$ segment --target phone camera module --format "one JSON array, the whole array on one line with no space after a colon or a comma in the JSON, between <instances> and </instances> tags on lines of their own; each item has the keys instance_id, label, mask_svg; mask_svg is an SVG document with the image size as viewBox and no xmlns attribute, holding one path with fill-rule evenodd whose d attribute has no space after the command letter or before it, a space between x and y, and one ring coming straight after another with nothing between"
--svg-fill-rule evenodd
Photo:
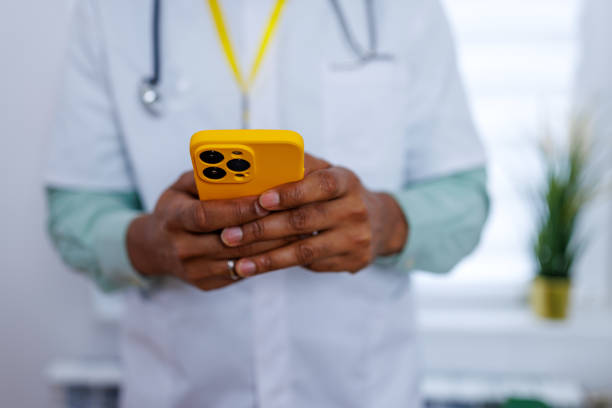
<instances>
[{"instance_id":1,"label":"phone camera module","mask_svg":"<svg viewBox=\"0 0 612 408\"><path fill-rule=\"evenodd\" d=\"M227 162L227 167L231 170L235 172L241 172L245 171L250 168L250 164L247 160L239 159L233 159Z\"/></svg>"},{"instance_id":2,"label":"phone camera module","mask_svg":"<svg viewBox=\"0 0 612 408\"><path fill-rule=\"evenodd\" d=\"M211 164L215 164L219 163L224 160L224 158L223 154L217 151L213 150L208 150L206 151L205 151L200 154L200 158L204 163Z\"/></svg>"},{"instance_id":3,"label":"phone camera module","mask_svg":"<svg viewBox=\"0 0 612 408\"><path fill-rule=\"evenodd\" d=\"M205 177L215 180L222 179L227 174L226 171L221 168L217 167L209 167L205 169L204 169L203 173Z\"/></svg>"}]
</instances>

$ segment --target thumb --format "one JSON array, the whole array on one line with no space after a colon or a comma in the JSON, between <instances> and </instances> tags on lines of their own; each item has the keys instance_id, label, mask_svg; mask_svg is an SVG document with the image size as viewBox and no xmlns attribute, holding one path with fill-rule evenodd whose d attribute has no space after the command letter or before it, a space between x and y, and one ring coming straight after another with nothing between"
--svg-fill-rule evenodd
<instances>
[{"instance_id":1,"label":"thumb","mask_svg":"<svg viewBox=\"0 0 612 408\"><path fill-rule=\"evenodd\" d=\"M182 174L170 188L176 191L187 193L197 198L198 194L193 171L187 171Z\"/></svg>"},{"instance_id":2,"label":"thumb","mask_svg":"<svg viewBox=\"0 0 612 408\"><path fill-rule=\"evenodd\" d=\"M330 163L322 159L316 157L305 152L304 157L304 164L305 176L317 170L323 169L331 167Z\"/></svg>"}]
</instances>

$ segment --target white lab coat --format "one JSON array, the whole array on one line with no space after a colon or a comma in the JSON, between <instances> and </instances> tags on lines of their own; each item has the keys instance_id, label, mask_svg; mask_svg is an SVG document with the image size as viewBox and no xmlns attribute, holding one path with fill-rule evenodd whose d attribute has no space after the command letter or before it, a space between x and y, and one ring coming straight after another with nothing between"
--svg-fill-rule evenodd
<instances>
[{"instance_id":1,"label":"white lab coat","mask_svg":"<svg viewBox=\"0 0 612 408\"><path fill-rule=\"evenodd\" d=\"M297 267L248 279L220 290L203 292L173 279L146 298L135 291L129 295L123 327L122 352L125 377L124 407L189 407L406 407L418 405L418 355L415 338L409 275L405 271L372 266L355 275L344 273L313 273ZM474 129L457 72L450 33L437 0L376 0L379 50L394 56L392 61L377 61L352 69L338 69L354 61L327 0L293 0L287 4L278 33L266 58L252 96L252 127L292 129L303 135L307 151L354 170L372 190L397 190L410 180L429 178L483 165L483 152ZM239 94L219 44L204 0L176 0L164 2L162 47L164 115L155 119L144 110L137 95L140 81L151 73L151 0L81 0L78 5L68 68L46 175L47 184L63 187L104 190L138 190L148 211L154 206L161 192L190 166L187 142L196 130L239 127ZM222 2L242 61L252 59L273 0L235 0ZM342 3L354 33L362 44L368 43L364 3L346 0Z\"/></svg>"}]
</instances>

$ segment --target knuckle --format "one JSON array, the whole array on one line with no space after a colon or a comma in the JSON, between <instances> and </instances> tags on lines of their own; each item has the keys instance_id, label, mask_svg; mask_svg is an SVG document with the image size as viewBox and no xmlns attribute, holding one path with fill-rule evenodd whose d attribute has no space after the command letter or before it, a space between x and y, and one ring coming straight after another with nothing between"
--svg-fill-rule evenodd
<instances>
[{"instance_id":1,"label":"knuckle","mask_svg":"<svg viewBox=\"0 0 612 408\"><path fill-rule=\"evenodd\" d=\"M220 274L212 268L210 264L197 262L182 262L182 268L181 266L182 273L178 277L185 281L193 283L196 282L205 282L215 275Z\"/></svg>"},{"instance_id":2,"label":"knuckle","mask_svg":"<svg viewBox=\"0 0 612 408\"><path fill-rule=\"evenodd\" d=\"M265 233L265 229L264 224L262 221L258 220L249 224L248 231L248 235L250 235L253 240L259 240L263 238Z\"/></svg>"},{"instance_id":3,"label":"knuckle","mask_svg":"<svg viewBox=\"0 0 612 408\"><path fill-rule=\"evenodd\" d=\"M160 196L155 206L154 211L158 211L165 210L165 208L168 204L170 202L175 201L174 197L175 193L173 190L168 189L163 192Z\"/></svg>"},{"instance_id":4,"label":"knuckle","mask_svg":"<svg viewBox=\"0 0 612 408\"><path fill-rule=\"evenodd\" d=\"M193 216L194 222L196 227L200 229L205 229L207 225L208 221L208 213L206 205L202 202L198 202L198 203L193 210Z\"/></svg>"},{"instance_id":5,"label":"knuckle","mask_svg":"<svg viewBox=\"0 0 612 408\"><path fill-rule=\"evenodd\" d=\"M367 254L359 256L351 262L348 268L348 271L352 273L356 273L360 271L366 267L370 264L372 260L371 255Z\"/></svg>"},{"instance_id":6,"label":"knuckle","mask_svg":"<svg viewBox=\"0 0 612 408\"><path fill-rule=\"evenodd\" d=\"M199 271L195 268L191 266L184 266L181 268L181 272L179 276L182 279L188 281L194 281L198 279L199 275L198 273Z\"/></svg>"},{"instance_id":7,"label":"knuckle","mask_svg":"<svg viewBox=\"0 0 612 408\"><path fill-rule=\"evenodd\" d=\"M352 240L354 245L360 248L366 248L371 246L372 242L372 235L371 231L367 230L360 232L352 235Z\"/></svg>"},{"instance_id":8,"label":"knuckle","mask_svg":"<svg viewBox=\"0 0 612 408\"><path fill-rule=\"evenodd\" d=\"M346 176L348 180L349 185L352 187L362 184L359 178L355 173L348 169L344 168L340 169Z\"/></svg>"},{"instance_id":9,"label":"knuckle","mask_svg":"<svg viewBox=\"0 0 612 408\"><path fill-rule=\"evenodd\" d=\"M178 249L176 243L170 239L170 242L163 245L163 247L157 249L157 254L159 258L162 265L169 265L176 268L176 264L182 262L178 254Z\"/></svg>"},{"instance_id":10,"label":"knuckle","mask_svg":"<svg viewBox=\"0 0 612 408\"><path fill-rule=\"evenodd\" d=\"M351 205L348 214L350 219L356 222L363 222L368 220L369 216L368 210L363 201L359 200L358 202L353 205Z\"/></svg>"},{"instance_id":11,"label":"knuckle","mask_svg":"<svg viewBox=\"0 0 612 408\"><path fill-rule=\"evenodd\" d=\"M327 171L322 171L318 173L318 181L319 187L326 195L330 196L334 196L338 194L339 189L339 185L338 181L336 177L333 172Z\"/></svg>"},{"instance_id":12,"label":"knuckle","mask_svg":"<svg viewBox=\"0 0 612 408\"><path fill-rule=\"evenodd\" d=\"M191 171L186 171L179 176L175 183L175 185L178 184L182 185L186 184L192 180L193 176L193 172Z\"/></svg>"},{"instance_id":13,"label":"knuckle","mask_svg":"<svg viewBox=\"0 0 612 408\"><path fill-rule=\"evenodd\" d=\"M311 264L313 265L308 265L307 268L308 269L315 272L320 272L329 271L330 269L325 267L325 265L315 264Z\"/></svg>"},{"instance_id":14,"label":"knuckle","mask_svg":"<svg viewBox=\"0 0 612 408\"><path fill-rule=\"evenodd\" d=\"M182 173L175 181L166 191L172 190L181 191L185 190L185 186L188 185L191 180L189 179L193 179L193 172L189 171Z\"/></svg>"},{"instance_id":15,"label":"knuckle","mask_svg":"<svg viewBox=\"0 0 612 408\"><path fill-rule=\"evenodd\" d=\"M205 292L209 292L218 289L220 286L209 280L203 280L205 281L194 282L193 284L199 289Z\"/></svg>"},{"instance_id":16,"label":"knuckle","mask_svg":"<svg viewBox=\"0 0 612 408\"><path fill-rule=\"evenodd\" d=\"M321 166L324 168L328 168L332 167L332 164L326 160L322 159L319 159L321 163Z\"/></svg>"},{"instance_id":17,"label":"knuckle","mask_svg":"<svg viewBox=\"0 0 612 408\"><path fill-rule=\"evenodd\" d=\"M173 245L173 249L174 257L181 261L186 259L191 255L187 247L184 243L178 242L174 242Z\"/></svg>"},{"instance_id":18,"label":"knuckle","mask_svg":"<svg viewBox=\"0 0 612 408\"><path fill-rule=\"evenodd\" d=\"M358 272L363 268L360 266L354 265L356 266L352 266L348 268L347 267L348 272L354 274Z\"/></svg>"},{"instance_id":19,"label":"knuckle","mask_svg":"<svg viewBox=\"0 0 612 408\"><path fill-rule=\"evenodd\" d=\"M247 219L250 213L250 209L248 205L242 201L235 201L232 210L234 218L240 223Z\"/></svg>"},{"instance_id":20,"label":"knuckle","mask_svg":"<svg viewBox=\"0 0 612 408\"><path fill-rule=\"evenodd\" d=\"M280 199L281 206L285 207L286 206L290 206L303 201L304 197L304 191L302 186L299 184L294 187L281 192L279 197Z\"/></svg>"},{"instance_id":21,"label":"knuckle","mask_svg":"<svg viewBox=\"0 0 612 408\"><path fill-rule=\"evenodd\" d=\"M307 228L308 224L308 216L307 212L304 208L300 208L289 212L288 217L288 221L293 230L298 231L303 231Z\"/></svg>"},{"instance_id":22,"label":"knuckle","mask_svg":"<svg viewBox=\"0 0 612 408\"><path fill-rule=\"evenodd\" d=\"M189 281L187 267L184 262L178 262L178 263L172 270L171 274L175 277L185 281Z\"/></svg>"},{"instance_id":23,"label":"knuckle","mask_svg":"<svg viewBox=\"0 0 612 408\"><path fill-rule=\"evenodd\" d=\"M301 242L296 247L296 257L300 265L304 265L311 264L316 258L316 252L314 248L311 244Z\"/></svg>"},{"instance_id":24,"label":"knuckle","mask_svg":"<svg viewBox=\"0 0 612 408\"><path fill-rule=\"evenodd\" d=\"M370 264L373 260L373 256L370 252L366 252L365 254L361 256L360 263L361 266L360 269Z\"/></svg>"},{"instance_id":25,"label":"knuckle","mask_svg":"<svg viewBox=\"0 0 612 408\"><path fill-rule=\"evenodd\" d=\"M321 219L324 219L328 217L328 206L324 203L317 203L311 206L312 210L316 215L318 217Z\"/></svg>"},{"instance_id":26,"label":"knuckle","mask_svg":"<svg viewBox=\"0 0 612 408\"><path fill-rule=\"evenodd\" d=\"M274 264L271 257L267 255L263 256L259 257L255 262L257 266L257 271L261 273L262 272L270 271L274 268Z\"/></svg>"},{"instance_id":27,"label":"knuckle","mask_svg":"<svg viewBox=\"0 0 612 408\"><path fill-rule=\"evenodd\" d=\"M184 220L188 214L188 210L185 206L181 206L177 207L172 205L172 203L167 200L160 199L157 204L153 212L153 215L158 222L160 226L164 228L168 228L176 226L181 224Z\"/></svg>"}]
</instances>

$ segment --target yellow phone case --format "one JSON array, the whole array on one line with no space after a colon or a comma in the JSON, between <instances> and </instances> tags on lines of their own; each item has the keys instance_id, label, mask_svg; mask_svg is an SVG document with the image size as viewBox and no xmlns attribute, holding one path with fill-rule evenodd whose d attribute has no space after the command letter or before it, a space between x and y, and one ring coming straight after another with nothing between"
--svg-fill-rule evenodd
<instances>
[{"instance_id":1,"label":"yellow phone case","mask_svg":"<svg viewBox=\"0 0 612 408\"><path fill-rule=\"evenodd\" d=\"M296 132L285 130L208 130L195 133L191 138L190 151L198 193L201 200L224 199L246 196L258 195L271 188L287 183L302 180L304 172L304 150L302 137Z\"/></svg>"}]
</instances>

